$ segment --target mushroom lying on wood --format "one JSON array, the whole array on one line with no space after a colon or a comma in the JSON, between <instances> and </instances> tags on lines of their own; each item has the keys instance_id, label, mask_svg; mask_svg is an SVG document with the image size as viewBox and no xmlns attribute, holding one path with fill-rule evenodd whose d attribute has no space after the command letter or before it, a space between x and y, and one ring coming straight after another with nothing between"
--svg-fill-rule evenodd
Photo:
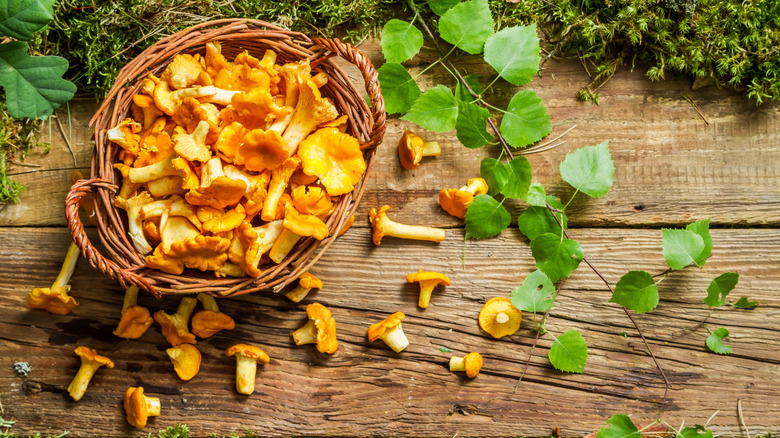
<instances>
[{"instance_id":1,"label":"mushroom lying on wood","mask_svg":"<svg viewBox=\"0 0 780 438\"><path fill-rule=\"evenodd\" d=\"M188 344L181 344L174 347L167 349L166 352L174 366L175 371L181 380L186 381L190 380L196 376L200 367L202 356L199 350L194 345Z\"/></svg>"},{"instance_id":2,"label":"mushroom lying on wood","mask_svg":"<svg viewBox=\"0 0 780 438\"><path fill-rule=\"evenodd\" d=\"M439 285L449 286L451 284L449 278L443 274L435 272L425 272L420 269L417 273L413 273L406 276L406 281L409 283L419 282L420 289L420 293L418 301L418 306L422 308L427 308L430 302L431 295L434 288Z\"/></svg>"},{"instance_id":3,"label":"mushroom lying on wood","mask_svg":"<svg viewBox=\"0 0 780 438\"><path fill-rule=\"evenodd\" d=\"M449 364L449 369L452 371L465 371L468 378L473 378L477 376L483 364L483 358L479 353L473 352L463 357L451 357Z\"/></svg>"},{"instance_id":4,"label":"mushroom lying on wood","mask_svg":"<svg viewBox=\"0 0 780 438\"><path fill-rule=\"evenodd\" d=\"M121 319L117 327L113 332L116 336L127 339L136 339L141 337L151 325L153 320L148 309L142 306L137 305L137 296L139 290L137 286L133 285L126 289L123 305Z\"/></svg>"},{"instance_id":5,"label":"mushroom lying on wood","mask_svg":"<svg viewBox=\"0 0 780 438\"><path fill-rule=\"evenodd\" d=\"M149 416L159 416L161 411L160 399L155 397L148 397L144 395L144 391L142 387L129 387L124 396L123 404L126 414L126 419L129 424L139 429L145 428Z\"/></svg>"},{"instance_id":6,"label":"mushroom lying on wood","mask_svg":"<svg viewBox=\"0 0 780 438\"><path fill-rule=\"evenodd\" d=\"M254 392L257 363L266 364L270 362L269 356L261 349L257 347L245 344L238 344L231 347L226 350L226 356L235 356L237 360L236 385L237 391L242 394L250 395Z\"/></svg>"},{"instance_id":7,"label":"mushroom lying on wood","mask_svg":"<svg viewBox=\"0 0 780 438\"><path fill-rule=\"evenodd\" d=\"M74 401L79 401L85 393L89 383L94 374L101 366L105 365L109 368L113 368L114 364L109 358L99 355L95 350L82 346L75 349L74 351L81 359L81 365L76 375L68 387L68 392Z\"/></svg>"},{"instance_id":8,"label":"mushroom lying on wood","mask_svg":"<svg viewBox=\"0 0 780 438\"><path fill-rule=\"evenodd\" d=\"M297 303L304 299L313 288L321 289L323 285L322 281L307 271L300 275L297 287L291 291L286 293L285 297Z\"/></svg>"},{"instance_id":9,"label":"mushroom lying on wood","mask_svg":"<svg viewBox=\"0 0 780 438\"><path fill-rule=\"evenodd\" d=\"M203 304L204 310L197 312L192 318L192 333L201 338L207 338L222 330L231 330L235 328L235 322L231 317L219 311L215 298L207 294L199 293L196 298Z\"/></svg>"},{"instance_id":10,"label":"mushroom lying on wood","mask_svg":"<svg viewBox=\"0 0 780 438\"><path fill-rule=\"evenodd\" d=\"M412 131L406 130L403 134L399 142L398 149L399 158L403 167L409 170L413 170L419 167L422 157L427 156L437 156L441 154L441 149L438 142L424 142L422 138L413 133Z\"/></svg>"},{"instance_id":11,"label":"mushroom lying on wood","mask_svg":"<svg viewBox=\"0 0 780 438\"><path fill-rule=\"evenodd\" d=\"M169 315L162 310L157 311L154 315L154 319L161 325L163 335L172 346L176 346L183 343L193 344L197 342L194 335L188 331L188 322L197 303L196 298L184 297L181 301L175 314Z\"/></svg>"},{"instance_id":12,"label":"mushroom lying on wood","mask_svg":"<svg viewBox=\"0 0 780 438\"><path fill-rule=\"evenodd\" d=\"M50 288L34 288L28 295L26 300L28 307L36 309L43 309L53 314L62 315L68 315L78 304L74 298L68 295L70 288L69 282L75 270L77 261L80 253L80 249L75 243L71 243L69 247L62 267L56 279Z\"/></svg>"},{"instance_id":13,"label":"mushroom lying on wood","mask_svg":"<svg viewBox=\"0 0 780 438\"><path fill-rule=\"evenodd\" d=\"M522 316L522 312L514 306L509 298L503 297L495 297L486 302L479 314L479 326L485 331L495 338L499 338L514 334L520 327Z\"/></svg>"},{"instance_id":14,"label":"mushroom lying on wood","mask_svg":"<svg viewBox=\"0 0 780 438\"><path fill-rule=\"evenodd\" d=\"M450 189L442 190L439 194L439 200L440 204L445 211L451 215L462 219L465 218L468 207L476 196L488 193L488 187L486 181L482 178L473 178L468 180L467 185L457 189Z\"/></svg>"},{"instance_id":15,"label":"mushroom lying on wood","mask_svg":"<svg viewBox=\"0 0 780 438\"><path fill-rule=\"evenodd\" d=\"M401 320L405 318L405 314L401 312L396 312L384 320L369 327L367 334L370 342L381 339L395 352L401 352L407 347L409 343L408 339L402 329Z\"/></svg>"},{"instance_id":16,"label":"mushroom lying on wood","mask_svg":"<svg viewBox=\"0 0 780 438\"><path fill-rule=\"evenodd\" d=\"M335 320L332 316L331 312L324 306L318 303L312 303L307 306L307 313L309 320L306 324L291 334L296 345L300 345L316 343L317 350L323 353L331 354L335 353L338 347L338 342L336 336Z\"/></svg>"},{"instance_id":17,"label":"mushroom lying on wood","mask_svg":"<svg viewBox=\"0 0 780 438\"><path fill-rule=\"evenodd\" d=\"M380 245L382 238L387 235L388 236L414 240L423 240L437 242L442 242L445 238L445 230L431 227L412 225L407 225L394 222L387 217L386 212L391 208L388 206L382 206L378 212L373 208L369 214L371 223L373 227L373 234L372 238L375 245Z\"/></svg>"}]
</instances>

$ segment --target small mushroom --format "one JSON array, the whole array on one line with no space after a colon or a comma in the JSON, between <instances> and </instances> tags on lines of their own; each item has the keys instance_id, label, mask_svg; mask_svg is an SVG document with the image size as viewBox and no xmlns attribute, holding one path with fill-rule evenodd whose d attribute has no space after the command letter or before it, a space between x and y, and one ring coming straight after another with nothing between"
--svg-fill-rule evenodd
<instances>
[{"instance_id":1,"label":"small mushroom","mask_svg":"<svg viewBox=\"0 0 780 438\"><path fill-rule=\"evenodd\" d=\"M113 332L116 336L127 339L136 339L141 337L151 325L153 320L148 309L142 306L137 305L137 296L139 290L137 286L133 285L126 289L120 321L117 327Z\"/></svg>"},{"instance_id":2,"label":"small mushroom","mask_svg":"<svg viewBox=\"0 0 780 438\"><path fill-rule=\"evenodd\" d=\"M398 149L399 158L403 167L409 170L413 170L419 167L422 157L427 156L438 156L442 152L438 142L424 142L422 138L413 133L412 131L406 130L403 134L399 142Z\"/></svg>"},{"instance_id":3,"label":"small mushroom","mask_svg":"<svg viewBox=\"0 0 780 438\"><path fill-rule=\"evenodd\" d=\"M215 298L208 294L200 293L196 297L204 305L204 310L197 312L192 318L192 333L201 338L207 338L222 330L231 330L235 328L235 322L231 317L219 311Z\"/></svg>"},{"instance_id":4,"label":"small mushroom","mask_svg":"<svg viewBox=\"0 0 780 438\"><path fill-rule=\"evenodd\" d=\"M449 286L451 284L449 278L443 274L435 272L425 272L420 269L417 273L413 273L406 276L406 281L409 283L419 282L420 289L420 293L418 302L418 306L422 308L427 308L430 302L431 295L434 288L439 285Z\"/></svg>"},{"instance_id":5,"label":"small mushroom","mask_svg":"<svg viewBox=\"0 0 780 438\"><path fill-rule=\"evenodd\" d=\"M239 393L249 395L253 393L255 385L257 363L266 364L270 362L269 356L261 349L257 347L245 344L238 344L231 347L226 350L226 356L234 356L237 358L236 379L236 388Z\"/></svg>"},{"instance_id":6,"label":"small mushroom","mask_svg":"<svg viewBox=\"0 0 780 438\"><path fill-rule=\"evenodd\" d=\"M196 343L195 335L189 332L188 327L188 322L197 303L196 298L184 297L181 301L175 314L169 315L162 310L157 311L154 315L154 319L161 325L163 335L172 346L176 346L183 343L192 344Z\"/></svg>"},{"instance_id":7,"label":"small mushroom","mask_svg":"<svg viewBox=\"0 0 780 438\"><path fill-rule=\"evenodd\" d=\"M439 194L439 200L440 204L445 211L451 215L460 218L465 218L468 207L475 197L488 192L488 187L486 181L482 178L473 178L468 180L467 185L457 189L450 189L442 190Z\"/></svg>"},{"instance_id":8,"label":"small mushroom","mask_svg":"<svg viewBox=\"0 0 780 438\"><path fill-rule=\"evenodd\" d=\"M127 389L124 397L123 404L126 414L126 419L129 424L139 429L145 428L149 416L159 416L161 409L160 399L155 397L148 397L144 395L144 391L142 387L131 387Z\"/></svg>"},{"instance_id":9,"label":"small mushroom","mask_svg":"<svg viewBox=\"0 0 780 438\"><path fill-rule=\"evenodd\" d=\"M186 381L190 380L196 376L200 367L202 356L199 350L194 345L188 344L181 344L174 347L167 349L166 352L174 366L175 371L181 380Z\"/></svg>"},{"instance_id":10,"label":"small mushroom","mask_svg":"<svg viewBox=\"0 0 780 438\"><path fill-rule=\"evenodd\" d=\"M241 180L235 180L225 176L220 158L214 157L207 160L203 167L202 165L200 186L191 190L186 194L185 198L190 204L202 206L207 205L217 209L221 209L238 203L245 194L247 186L245 182Z\"/></svg>"},{"instance_id":11,"label":"small mushroom","mask_svg":"<svg viewBox=\"0 0 780 438\"><path fill-rule=\"evenodd\" d=\"M307 306L307 313L309 320L305 325L293 332L291 334L296 345L300 345L316 343L317 350L323 353L331 354L335 353L338 347L338 342L336 336L335 320L332 316L331 312L324 306L318 303L312 303Z\"/></svg>"},{"instance_id":12,"label":"small mushroom","mask_svg":"<svg viewBox=\"0 0 780 438\"><path fill-rule=\"evenodd\" d=\"M509 298L503 297L495 297L486 302L479 314L479 324L481 328L495 338L499 338L514 334L520 327L522 316L522 312L514 306Z\"/></svg>"},{"instance_id":13,"label":"small mushroom","mask_svg":"<svg viewBox=\"0 0 780 438\"><path fill-rule=\"evenodd\" d=\"M405 314L401 312L396 312L384 320L369 327L367 334L370 342L380 339L384 341L394 352L401 352L408 346L409 342L402 329L401 320L405 318Z\"/></svg>"},{"instance_id":14,"label":"small mushroom","mask_svg":"<svg viewBox=\"0 0 780 438\"><path fill-rule=\"evenodd\" d=\"M442 229L423 226L400 224L389 219L385 213L391 208L388 206L382 206L378 212L373 208L369 214L370 220L373 227L373 241L375 245L380 245L382 238L387 235L388 236L414 240L423 240L436 242L440 242L445 239L445 231Z\"/></svg>"},{"instance_id":15,"label":"small mushroom","mask_svg":"<svg viewBox=\"0 0 780 438\"><path fill-rule=\"evenodd\" d=\"M302 274L299 278L299 281L297 287L291 291L286 293L285 297L297 303L304 299L313 288L321 289L323 285L322 281L307 271Z\"/></svg>"},{"instance_id":16,"label":"small mushroom","mask_svg":"<svg viewBox=\"0 0 780 438\"><path fill-rule=\"evenodd\" d=\"M80 252L79 246L72 242L69 247L62 267L56 279L50 288L35 288L27 295L27 306L34 309L44 309L50 313L60 315L68 315L78 304L74 298L68 295L70 288L69 282L75 270Z\"/></svg>"},{"instance_id":17,"label":"small mushroom","mask_svg":"<svg viewBox=\"0 0 780 438\"><path fill-rule=\"evenodd\" d=\"M464 357L450 357L449 366L450 371L465 371L468 378L473 378L477 376L483 364L483 357L478 353L472 352Z\"/></svg>"},{"instance_id":18,"label":"small mushroom","mask_svg":"<svg viewBox=\"0 0 780 438\"><path fill-rule=\"evenodd\" d=\"M97 369L104 365L110 368L114 368L114 363L108 358L100 355L94 350L84 346L80 346L73 351L81 358L81 365L75 377L70 384L68 388L68 392L74 401L79 401L86 391L90 381Z\"/></svg>"}]
</instances>

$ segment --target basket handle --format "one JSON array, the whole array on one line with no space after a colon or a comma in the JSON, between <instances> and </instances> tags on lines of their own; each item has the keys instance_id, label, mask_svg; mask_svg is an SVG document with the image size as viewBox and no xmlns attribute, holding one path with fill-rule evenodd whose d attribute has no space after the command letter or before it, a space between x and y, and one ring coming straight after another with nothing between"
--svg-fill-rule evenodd
<instances>
[{"instance_id":1,"label":"basket handle","mask_svg":"<svg viewBox=\"0 0 780 438\"><path fill-rule=\"evenodd\" d=\"M80 249L82 253L89 261L91 265L113 279L118 279L124 288L132 284L151 292L158 298L162 295L154 288L140 275L123 269L116 263L106 258L93 246L86 233L78 211L80 199L92 193L93 189L99 187L110 190L115 190L116 186L104 179L95 178L88 180L82 179L73 184L66 197L65 211L69 227L73 240Z\"/></svg>"},{"instance_id":2,"label":"basket handle","mask_svg":"<svg viewBox=\"0 0 780 438\"><path fill-rule=\"evenodd\" d=\"M355 65L361 73L365 83L365 88L371 101L371 108L373 124L369 132L369 140L361 149L375 148L380 143L386 129L386 114L384 100L382 96L377 72L372 63L364 53L350 44L343 42L336 38L330 39L324 39L315 37L311 40L316 44L336 54L347 61Z\"/></svg>"}]
</instances>

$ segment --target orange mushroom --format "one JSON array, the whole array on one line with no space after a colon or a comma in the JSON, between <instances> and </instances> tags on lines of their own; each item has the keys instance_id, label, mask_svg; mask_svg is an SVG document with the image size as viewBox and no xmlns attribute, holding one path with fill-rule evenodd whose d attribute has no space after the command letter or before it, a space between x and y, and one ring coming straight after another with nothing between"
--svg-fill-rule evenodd
<instances>
[{"instance_id":1,"label":"orange mushroom","mask_svg":"<svg viewBox=\"0 0 780 438\"><path fill-rule=\"evenodd\" d=\"M294 154L297 149L300 142L304 139L321 124L331 121L338 117L338 110L327 98L323 98L316 84L310 80L308 80L300 85L298 99L291 121L284 131L283 137L287 150L290 155Z\"/></svg>"},{"instance_id":2,"label":"orange mushroom","mask_svg":"<svg viewBox=\"0 0 780 438\"><path fill-rule=\"evenodd\" d=\"M483 364L483 357L478 353L472 352L464 357L450 357L449 366L450 371L465 371L468 378L473 378L477 376Z\"/></svg>"},{"instance_id":3,"label":"orange mushroom","mask_svg":"<svg viewBox=\"0 0 780 438\"><path fill-rule=\"evenodd\" d=\"M145 258L146 265L153 268L177 275L183 272L184 267L198 269L202 271L218 269L228 258L228 253L231 241L220 236L204 236L199 234L192 238L185 240L174 242L166 249L165 231L163 231L163 243L157 247L152 255ZM178 218L170 217L168 221Z\"/></svg>"},{"instance_id":4,"label":"orange mushroom","mask_svg":"<svg viewBox=\"0 0 780 438\"><path fill-rule=\"evenodd\" d=\"M196 205L207 205L218 209L237 204L244 195L246 191L247 186L245 182L240 180L236 180L226 177L222 169L222 164L220 158L214 157L206 161L201 171L201 177L200 186L191 190L185 195L185 199L191 204Z\"/></svg>"},{"instance_id":5,"label":"orange mushroom","mask_svg":"<svg viewBox=\"0 0 780 438\"><path fill-rule=\"evenodd\" d=\"M94 350L84 346L80 346L73 351L81 358L81 365L76 375L68 387L68 392L74 401L78 401L82 398L86 391L90 381L97 369L104 365L110 368L114 368L114 363L106 357L100 355Z\"/></svg>"},{"instance_id":6,"label":"orange mushroom","mask_svg":"<svg viewBox=\"0 0 780 438\"><path fill-rule=\"evenodd\" d=\"M245 181L247 188L244 195L246 202L244 206L247 216L253 216L262 210L263 205L268 192L268 187L271 177L271 171L267 170L255 175L248 174L231 165L223 167L224 175L232 179Z\"/></svg>"},{"instance_id":7,"label":"orange mushroom","mask_svg":"<svg viewBox=\"0 0 780 438\"><path fill-rule=\"evenodd\" d=\"M35 309L43 309L53 314L62 315L66 315L79 305L73 297L68 295L70 288L69 282L75 270L80 252L79 246L72 242L67 251L66 256L60 271L54 282L50 288L34 288L28 295L26 300L28 307Z\"/></svg>"},{"instance_id":8,"label":"orange mushroom","mask_svg":"<svg viewBox=\"0 0 780 438\"><path fill-rule=\"evenodd\" d=\"M165 350L174 366L175 371L181 380L188 381L195 377L199 371L202 358L200 351L193 345L189 344L181 344Z\"/></svg>"},{"instance_id":9,"label":"orange mushroom","mask_svg":"<svg viewBox=\"0 0 780 438\"><path fill-rule=\"evenodd\" d=\"M247 133L238 149L238 156L243 163L247 170L258 172L268 169L275 169L287 160L288 154L281 137L278 132L270 130L254 129Z\"/></svg>"},{"instance_id":10,"label":"orange mushroom","mask_svg":"<svg viewBox=\"0 0 780 438\"><path fill-rule=\"evenodd\" d=\"M174 151L182 157L192 162L196 161L207 162L211 157L211 153L210 149L206 144L206 137L209 132L210 126L208 121L202 120L197 123L196 127L192 133L180 132L176 133L171 137L174 145Z\"/></svg>"},{"instance_id":11,"label":"orange mushroom","mask_svg":"<svg viewBox=\"0 0 780 438\"><path fill-rule=\"evenodd\" d=\"M197 83L199 76L203 69L200 63L191 54L177 54L167 66L160 78L162 81L166 81L171 87L178 89L186 88Z\"/></svg>"},{"instance_id":12,"label":"orange mushroom","mask_svg":"<svg viewBox=\"0 0 780 438\"><path fill-rule=\"evenodd\" d=\"M154 314L154 318L161 326L163 335L172 346L176 346L184 343L191 344L197 343L194 335L188 331L188 322L197 303L196 298L183 297L179 305L176 313L172 315L167 314L164 310L159 310Z\"/></svg>"},{"instance_id":13,"label":"orange mushroom","mask_svg":"<svg viewBox=\"0 0 780 438\"><path fill-rule=\"evenodd\" d=\"M229 257L231 261L239 265L248 275L255 276L259 276L261 271L257 268L263 255L270 251L285 229L284 229L282 220L278 220L253 228L249 222L242 223L236 231L229 252Z\"/></svg>"},{"instance_id":14,"label":"orange mushroom","mask_svg":"<svg viewBox=\"0 0 780 438\"><path fill-rule=\"evenodd\" d=\"M140 137L139 133L141 132L142 126L131 118L126 118L115 127L108 130L106 134L108 140L122 147L127 152L134 156L137 155L139 148Z\"/></svg>"},{"instance_id":15,"label":"orange mushroom","mask_svg":"<svg viewBox=\"0 0 780 438\"><path fill-rule=\"evenodd\" d=\"M401 321L405 318L405 314L401 312L396 312L384 320L370 326L367 332L369 343L379 339L383 340L394 352L402 352L409 344L408 339L402 329Z\"/></svg>"},{"instance_id":16,"label":"orange mushroom","mask_svg":"<svg viewBox=\"0 0 780 438\"><path fill-rule=\"evenodd\" d=\"M294 188L291 193L293 204L296 210L303 214L310 214L322 218L326 216L331 211L333 204L331 198L323 188L318 186L311 186L301 185Z\"/></svg>"},{"instance_id":17,"label":"orange mushroom","mask_svg":"<svg viewBox=\"0 0 780 438\"><path fill-rule=\"evenodd\" d=\"M226 161L238 165L243 165L243 158L238 154L238 150L242 143L246 135L249 131L239 122L233 122L221 128L214 146L214 150Z\"/></svg>"},{"instance_id":18,"label":"orange mushroom","mask_svg":"<svg viewBox=\"0 0 780 438\"><path fill-rule=\"evenodd\" d=\"M310 320L303 326L291 333L291 335L296 345L301 345L315 343L318 351L322 353L332 354L336 352L338 347L338 342L336 336L336 331L335 320L332 316L331 312L324 306L318 303L312 303L307 306L307 314Z\"/></svg>"},{"instance_id":19,"label":"orange mushroom","mask_svg":"<svg viewBox=\"0 0 780 438\"><path fill-rule=\"evenodd\" d=\"M161 81L156 84L152 95L155 105L164 113L169 116L173 115L180 101L173 100L171 95L172 93L167 82Z\"/></svg>"},{"instance_id":20,"label":"orange mushroom","mask_svg":"<svg viewBox=\"0 0 780 438\"><path fill-rule=\"evenodd\" d=\"M153 320L148 309L142 306L137 305L137 297L139 289L136 285L132 285L126 289L124 298L120 321L117 327L113 332L116 336L127 339L136 339L141 337L148 329L152 325Z\"/></svg>"},{"instance_id":21,"label":"orange mushroom","mask_svg":"<svg viewBox=\"0 0 780 438\"><path fill-rule=\"evenodd\" d=\"M366 165L357 139L347 134L341 132L336 128L321 128L299 143L298 155L300 156L304 173L317 176L321 184L326 187L329 195L336 196L352 191L366 169Z\"/></svg>"},{"instance_id":22,"label":"orange mushroom","mask_svg":"<svg viewBox=\"0 0 780 438\"><path fill-rule=\"evenodd\" d=\"M468 207L475 197L488 192L488 187L486 181L482 178L473 178L468 180L467 185L457 189L446 189L439 192L439 200L440 204L445 211L451 215L460 218L465 218Z\"/></svg>"},{"instance_id":23,"label":"orange mushroom","mask_svg":"<svg viewBox=\"0 0 780 438\"><path fill-rule=\"evenodd\" d=\"M419 167L422 157L427 156L438 156L442 152L438 142L424 142L422 138L413 133L412 131L406 130L403 134L399 142L398 151L400 161L403 167L409 170L413 170Z\"/></svg>"},{"instance_id":24,"label":"orange mushroom","mask_svg":"<svg viewBox=\"0 0 780 438\"><path fill-rule=\"evenodd\" d=\"M289 179L301 163L301 161L296 155L284 160L283 164L274 169L272 172L268 190L261 213L261 219L268 222L276 220L276 212L281 198L287 188Z\"/></svg>"},{"instance_id":25,"label":"orange mushroom","mask_svg":"<svg viewBox=\"0 0 780 438\"><path fill-rule=\"evenodd\" d=\"M269 79L266 73L262 84L253 88L249 91L235 94L232 98L229 106L222 110L220 114L220 119L225 123L239 122L248 129L265 129L270 126L273 121L285 116L289 112L289 108L279 105L271 94L269 88Z\"/></svg>"},{"instance_id":26,"label":"orange mushroom","mask_svg":"<svg viewBox=\"0 0 780 438\"><path fill-rule=\"evenodd\" d=\"M425 272L420 269L417 273L413 273L406 276L406 281L409 283L419 282L420 289L420 293L418 301L418 306L422 308L427 308L430 302L431 295L434 288L439 285L449 286L451 284L449 278L443 274L435 272Z\"/></svg>"},{"instance_id":27,"label":"orange mushroom","mask_svg":"<svg viewBox=\"0 0 780 438\"><path fill-rule=\"evenodd\" d=\"M370 220L373 227L373 234L372 238L375 245L380 245L382 238L387 235L388 236L414 240L423 240L436 242L440 242L445 239L445 231L442 229L423 226L400 224L389 219L385 213L391 208L388 206L382 206L378 212L374 208L369 212Z\"/></svg>"},{"instance_id":28,"label":"orange mushroom","mask_svg":"<svg viewBox=\"0 0 780 438\"><path fill-rule=\"evenodd\" d=\"M236 385L237 391L242 394L250 395L254 392L257 364L266 364L270 362L269 356L261 349L257 347L245 344L238 344L230 347L226 350L226 356L235 356L237 360Z\"/></svg>"},{"instance_id":29,"label":"orange mushroom","mask_svg":"<svg viewBox=\"0 0 780 438\"><path fill-rule=\"evenodd\" d=\"M192 333L201 338L207 338L222 330L231 330L235 328L235 322L231 317L219 311L216 301L210 294L199 293L196 298L203 304L204 310L197 312L192 318Z\"/></svg>"},{"instance_id":30,"label":"orange mushroom","mask_svg":"<svg viewBox=\"0 0 780 438\"><path fill-rule=\"evenodd\" d=\"M307 271L306 270L299 278L298 284L296 288L285 294L285 297L297 303L304 299L311 290L315 288L317 289L321 289L323 285L322 281Z\"/></svg>"},{"instance_id":31,"label":"orange mushroom","mask_svg":"<svg viewBox=\"0 0 780 438\"><path fill-rule=\"evenodd\" d=\"M328 225L316 216L309 214L300 214L291 204L285 209L284 222L284 227L287 229L300 236L311 236L318 240L326 238L329 234Z\"/></svg>"},{"instance_id":32,"label":"orange mushroom","mask_svg":"<svg viewBox=\"0 0 780 438\"><path fill-rule=\"evenodd\" d=\"M148 397L144 395L144 389L141 387L130 387L126 392L123 401L123 406L125 410L127 422L134 427L142 430L147 425L148 417L155 416L159 416L161 411L160 399L155 397Z\"/></svg>"},{"instance_id":33,"label":"orange mushroom","mask_svg":"<svg viewBox=\"0 0 780 438\"><path fill-rule=\"evenodd\" d=\"M482 329L495 338L499 338L514 334L520 327L522 316L522 312L514 306L509 298L503 297L495 297L486 302L479 314L479 325Z\"/></svg>"},{"instance_id":34,"label":"orange mushroom","mask_svg":"<svg viewBox=\"0 0 780 438\"><path fill-rule=\"evenodd\" d=\"M164 114L155 104L154 100L151 96L142 94L133 96L133 102L142 112L142 120L138 120L143 126L142 130L146 131L150 129L158 118Z\"/></svg>"}]
</instances>

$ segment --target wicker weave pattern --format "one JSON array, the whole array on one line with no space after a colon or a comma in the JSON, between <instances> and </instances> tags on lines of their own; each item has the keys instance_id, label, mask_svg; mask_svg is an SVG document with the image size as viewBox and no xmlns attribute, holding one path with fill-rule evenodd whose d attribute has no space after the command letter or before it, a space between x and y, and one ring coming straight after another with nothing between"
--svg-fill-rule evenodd
<instances>
[{"instance_id":1,"label":"wicker weave pattern","mask_svg":"<svg viewBox=\"0 0 780 438\"><path fill-rule=\"evenodd\" d=\"M386 127L386 116L376 71L366 56L357 49L336 39L311 39L300 33L288 31L265 22L255 20L232 19L207 22L187 29L163 39L147 49L121 70L114 86L91 121L95 128L95 146L91 166L91 179L78 181L71 189L66 199L66 214L73 239L93 266L125 287L133 284L159 297L163 294L204 292L219 296L230 296L270 289L277 291L310 268L333 242L346 221L354 212L363 193L367 176L373 165L376 147L380 143ZM234 57L245 49L255 56L260 56L269 48L277 52L278 60L283 63L309 58L313 72L324 71L330 79L321 89L323 95L331 98L341 113L349 116L348 132L360 140L366 163L366 171L354 191L343 196L327 223L331 235L322 241L311 238L302 239L282 263L262 272L259 277L215 279L212 274L188 270L179 276L145 268L143 256L136 251L128 238L125 214L113 206L113 196L122 177L112 168L120 148L107 141L105 132L129 115L133 96L139 92L141 82L148 73L160 74L177 53L205 53L205 43L220 40L225 56ZM104 256L93 246L86 234L78 213L78 200L91 193L94 199L100 239L108 255ZM371 105L370 109L359 91L342 70L330 60L336 55L355 65L363 77Z\"/></svg>"}]
</instances>

